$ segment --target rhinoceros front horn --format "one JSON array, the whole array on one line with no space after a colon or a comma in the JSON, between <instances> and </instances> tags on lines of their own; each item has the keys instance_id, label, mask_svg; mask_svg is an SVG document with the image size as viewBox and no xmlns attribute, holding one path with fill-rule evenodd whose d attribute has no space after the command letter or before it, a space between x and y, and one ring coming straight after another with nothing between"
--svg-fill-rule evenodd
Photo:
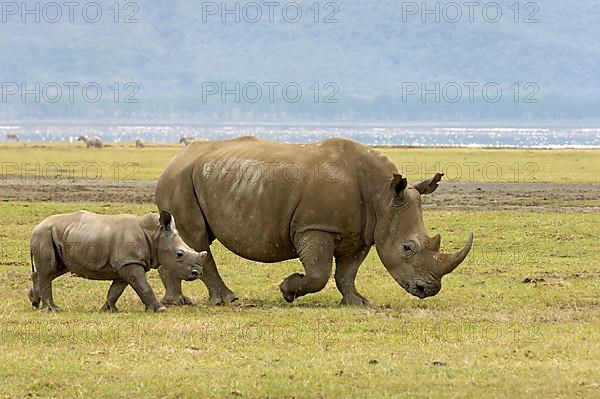
<instances>
[{"instance_id":1,"label":"rhinoceros front horn","mask_svg":"<svg viewBox=\"0 0 600 399\"><path fill-rule=\"evenodd\" d=\"M471 232L468 240L464 247L460 250L456 252L452 253L443 253L438 256L438 274L442 276L451 272L460 264L461 264L466 257L470 251L472 246L473 240L473 233Z\"/></svg>"}]
</instances>

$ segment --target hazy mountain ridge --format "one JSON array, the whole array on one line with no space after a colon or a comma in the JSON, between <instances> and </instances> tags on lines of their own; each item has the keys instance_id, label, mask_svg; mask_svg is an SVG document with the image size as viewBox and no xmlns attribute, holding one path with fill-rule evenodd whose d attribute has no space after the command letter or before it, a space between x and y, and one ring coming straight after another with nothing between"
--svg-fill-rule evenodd
<instances>
[{"instance_id":1,"label":"hazy mountain ridge","mask_svg":"<svg viewBox=\"0 0 600 399\"><path fill-rule=\"evenodd\" d=\"M114 103L107 93L96 105L84 102L49 104L11 99L1 104L0 117L29 117L144 116L209 119L365 119L404 120L429 118L456 119L499 117L530 119L567 116L574 112L583 117L597 116L600 87L600 7L590 0L579 1L576 7L556 0L539 2L538 23L514 23L509 8L515 1L500 1L505 13L499 23L488 23L476 14L476 22L441 23L421 23L419 16L407 16L407 22L403 22L401 2L338 1L337 23L314 23L309 8L315 1L298 2L305 13L300 23L289 23L276 16L277 22L239 23L222 23L218 15L207 17L208 22L202 22L202 3L183 1L156 1L142 0L135 24L113 23L110 18L94 25L83 21L55 23L23 24L13 19L0 24L0 50L5 56L0 64L1 82L97 82L107 87L114 82L139 84L138 104ZM472 104L464 97L455 104L443 100L437 104L430 96L424 104L417 95L403 101L402 89L405 82L445 85L454 82L499 83L505 90L515 82L533 82L539 87L538 104L514 103L511 92L504 92L500 103L487 103L480 98ZM298 82L304 92L299 103L287 103L280 97L271 104L264 99L256 103L227 101L224 105L216 95L202 102L202 82L228 82L228 88L235 83ZM335 104L314 103L310 85L334 82L339 88ZM107 9L113 2L102 2ZM328 13L321 10L321 19Z\"/></svg>"}]
</instances>

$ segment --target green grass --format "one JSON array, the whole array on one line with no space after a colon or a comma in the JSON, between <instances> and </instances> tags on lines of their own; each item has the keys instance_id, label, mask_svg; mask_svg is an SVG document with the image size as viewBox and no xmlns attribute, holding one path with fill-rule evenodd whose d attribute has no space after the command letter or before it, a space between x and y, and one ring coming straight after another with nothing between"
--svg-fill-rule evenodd
<instances>
[{"instance_id":1,"label":"green grass","mask_svg":"<svg viewBox=\"0 0 600 399\"><path fill-rule=\"evenodd\" d=\"M26 295L30 270L27 243L31 229L47 215L84 208L105 213L132 212L140 214L154 209L150 206L101 204L0 203L0 290L3 300L0 321L0 397L155 397L242 398L449 397L598 397L600 393L598 362L600 355L600 277L597 245L600 215L494 211L427 211L424 216L430 233L441 232L443 250L458 249L472 229L475 233L475 247L464 264L444 279L444 287L438 296L421 301L410 296L394 283L372 251L359 273L357 288L375 304L369 308L338 308L340 297L332 280L323 292L302 298L288 306L280 296L276 285L287 275L302 268L297 261L266 265L240 259L215 244L215 254L225 281L240 297L238 304L222 307L208 306L206 290L201 282L185 283L184 290L200 303L196 307L171 308L164 315L145 314L138 298L128 288L120 302L121 314L98 313L110 283L63 276L55 282L55 299L65 312L56 315L32 310ZM154 270L149 278L159 295L164 291ZM522 283L526 277L538 279L537 283Z\"/></svg>"},{"instance_id":2,"label":"green grass","mask_svg":"<svg viewBox=\"0 0 600 399\"><path fill-rule=\"evenodd\" d=\"M70 178L92 180L101 179L115 181L143 181L156 180L161 172L169 161L181 147L177 146L156 146L137 149L133 146L114 146L101 149L87 149L80 143L70 145L53 143L49 144L0 145L0 158L2 162L2 171L0 175L17 176L28 175L43 179L49 179L56 177L66 180Z\"/></svg>"},{"instance_id":3,"label":"green grass","mask_svg":"<svg viewBox=\"0 0 600 399\"><path fill-rule=\"evenodd\" d=\"M457 181L502 182L529 183L542 182L571 183L600 183L600 150L570 150L486 149L474 148L470 149L462 148L453 149L439 148L387 149L383 151L395 162L399 169L411 179L423 179L428 178L437 170L444 172L447 179Z\"/></svg>"},{"instance_id":4,"label":"green grass","mask_svg":"<svg viewBox=\"0 0 600 399\"><path fill-rule=\"evenodd\" d=\"M464 149L405 148L401 149L382 149L396 164L401 172L412 181L419 181L430 177L438 171L446 172L446 179L454 181L521 182L600 183L600 150L524 150ZM0 175L13 175L32 174L42 178L57 176L63 179L73 177L91 180L98 178L109 180L125 181L129 180L144 181L155 180L166 164L181 147L177 146L161 146L149 147L139 150L129 146L115 146L102 149L84 149L81 144L46 144L42 145L26 144L1 144L0 149L0 159L2 159L2 170Z\"/></svg>"}]
</instances>

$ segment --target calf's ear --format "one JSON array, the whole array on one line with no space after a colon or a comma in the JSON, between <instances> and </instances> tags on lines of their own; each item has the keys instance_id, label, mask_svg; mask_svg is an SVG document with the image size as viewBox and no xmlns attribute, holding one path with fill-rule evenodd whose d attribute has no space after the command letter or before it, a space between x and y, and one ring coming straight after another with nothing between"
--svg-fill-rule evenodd
<instances>
[{"instance_id":1,"label":"calf's ear","mask_svg":"<svg viewBox=\"0 0 600 399\"><path fill-rule=\"evenodd\" d=\"M414 186L419 192L421 194L428 194L432 193L438 188L439 184L438 184L444 175L443 173L436 173L436 174L433 178L425 180L419 183Z\"/></svg>"},{"instance_id":2,"label":"calf's ear","mask_svg":"<svg viewBox=\"0 0 600 399\"><path fill-rule=\"evenodd\" d=\"M207 261L208 257L208 255L207 251L201 251L198 255L198 259L201 264L203 264Z\"/></svg>"},{"instance_id":3,"label":"calf's ear","mask_svg":"<svg viewBox=\"0 0 600 399\"><path fill-rule=\"evenodd\" d=\"M171 214L169 212L165 211L161 211L160 214L159 220L161 227L162 227L166 230L171 230L172 228L172 223L173 219Z\"/></svg>"}]
</instances>

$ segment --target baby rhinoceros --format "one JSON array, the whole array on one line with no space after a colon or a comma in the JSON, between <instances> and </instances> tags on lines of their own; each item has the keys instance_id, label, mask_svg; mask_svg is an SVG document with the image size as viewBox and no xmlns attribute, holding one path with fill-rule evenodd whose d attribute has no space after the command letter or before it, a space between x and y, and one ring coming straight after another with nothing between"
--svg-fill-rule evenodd
<instances>
[{"instance_id":1,"label":"baby rhinoceros","mask_svg":"<svg viewBox=\"0 0 600 399\"><path fill-rule=\"evenodd\" d=\"M180 237L172 217L168 212L161 212L160 216L152 213L141 217L132 215L100 215L84 211L74 213L50 216L33 230L30 244L33 288L28 292L33 308L38 308L41 300L43 307L53 312L61 309L53 302L52 287L52 280L68 272L93 280L112 280L106 301L101 310L110 311L117 311L116 303L127 285L131 285L146 306L146 311L162 312L166 309L157 299L144 274L150 269L161 266L185 280L194 280L201 275L207 256L207 251L199 253L190 248Z\"/></svg>"}]
</instances>

